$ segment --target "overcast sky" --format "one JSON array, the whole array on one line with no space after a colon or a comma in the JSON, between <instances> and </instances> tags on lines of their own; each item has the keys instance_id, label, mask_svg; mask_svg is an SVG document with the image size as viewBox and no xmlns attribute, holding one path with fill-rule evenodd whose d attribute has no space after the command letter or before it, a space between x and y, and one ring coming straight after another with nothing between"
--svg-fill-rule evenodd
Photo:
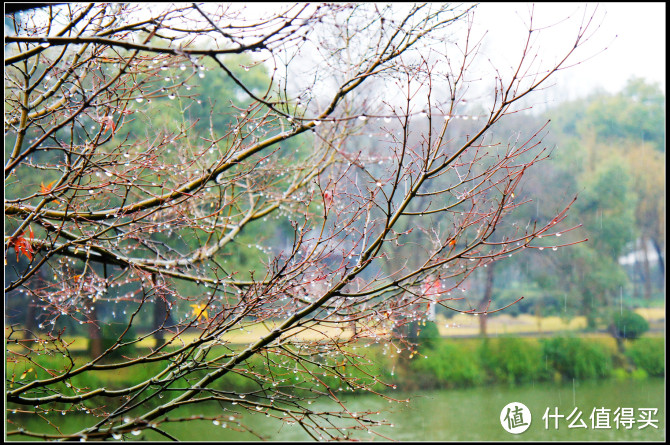
<instances>
[{"instance_id":1,"label":"overcast sky","mask_svg":"<svg viewBox=\"0 0 670 445\"><path fill-rule=\"evenodd\" d=\"M556 87L552 89L563 98L570 99L586 94L599 86L610 92L618 92L632 76L641 77L653 82L658 82L665 92L665 72L666 56L665 33L666 29L665 14L665 3L653 3L623 2L619 3L535 3L535 23L541 26L555 23L564 18L570 16L569 20L558 25L554 34L548 36L540 43L549 57L553 54L557 55L564 51L583 17L585 6L590 13L597 7L594 23L600 26L579 56L588 60L578 66L565 71L556 80ZM519 45L526 36L523 24L527 22L531 3L483 3L476 9L475 24L489 30L485 42L485 50L498 54L504 54L513 59L518 57Z\"/></svg>"}]
</instances>

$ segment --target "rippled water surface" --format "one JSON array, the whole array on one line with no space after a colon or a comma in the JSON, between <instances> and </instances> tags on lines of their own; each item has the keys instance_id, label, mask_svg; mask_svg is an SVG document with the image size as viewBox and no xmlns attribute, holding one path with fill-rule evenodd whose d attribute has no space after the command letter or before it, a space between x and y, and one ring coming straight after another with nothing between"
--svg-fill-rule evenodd
<instances>
[{"instance_id":1,"label":"rippled water surface","mask_svg":"<svg viewBox=\"0 0 670 445\"><path fill-rule=\"evenodd\" d=\"M399 398L411 397L410 404L392 403L375 396L366 395L347 398L348 407L351 411L380 410L385 412L378 418L390 421L394 426L378 427L375 431L391 439L409 441L572 441L661 441L665 439L665 385L663 379L650 379L641 381L622 381L570 382L558 385L545 383L520 387L499 386L393 395ZM165 425L164 429L181 440L198 441L222 441L261 440L250 433L232 431L228 423L199 420ZM253 429L266 439L277 441L311 440L297 425L285 425L262 414L257 415L245 414L243 418L245 424ZM514 435L507 432L501 427L500 416L502 408L510 402L521 402L530 409L532 420L530 427L522 434ZM632 408L637 422L641 408L657 408L658 412L651 417L657 427L638 428L642 423L634 423L632 429L616 428L614 413L617 408ZM171 413L170 417L184 417L192 415L216 415L221 413L221 408L211 406L205 409L201 405ZM64 431L72 431L95 421L89 416L68 414ZM555 429L552 418L547 429L542 418L547 408L566 417L559 419L559 428ZM593 428L591 416L594 408L601 409L601 426L608 417L610 428ZM130 436L126 439L163 440L162 436L145 430L137 437ZM357 437L364 440L387 440L377 434L361 432ZM328 402L316 402L310 406L315 412L329 408ZM585 424L586 428L568 428L573 419L575 426ZM577 408L570 421L564 420Z\"/></svg>"}]
</instances>

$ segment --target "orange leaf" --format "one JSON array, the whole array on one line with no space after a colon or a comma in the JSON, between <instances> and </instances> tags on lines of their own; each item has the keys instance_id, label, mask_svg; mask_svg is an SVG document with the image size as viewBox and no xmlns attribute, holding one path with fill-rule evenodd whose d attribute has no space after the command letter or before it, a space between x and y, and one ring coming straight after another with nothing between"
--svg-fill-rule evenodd
<instances>
[{"instance_id":1,"label":"orange leaf","mask_svg":"<svg viewBox=\"0 0 670 445\"><path fill-rule=\"evenodd\" d=\"M111 129L112 130L112 134L114 134L115 130L115 124L112 116L106 116L101 119L100 123L104 125L104 129L103 133L107 133L106 132Z\"/></svg>"},{"instance_id":2,"label":"orange leaf","mask_svg":"<svg viewBox=\"0 0 670 445\"><path fill-rule=\"evenodd\" d=\"M17 263L19 260L19 254L22 253L30 260L32 260L34 252L30 241L26 240L24 236L24 232L22 232L14 238L9 240L9 246L14 248L16 253ZM33 233L31 228L30 231L30 239L33 240Z\"/></svg>"},{"instance_id":3,"label":"orange leaf","mask_svg":"<svg viewBox=\"0 0 670 445\"><path fill-rule=\"evenodd\" d=\"M46 185L43 184L43 181L40 186L40 190L41 194L49 194L53 185L56 181L55 179L54 181L53 181Z\"/></svg>"}]
</instances>

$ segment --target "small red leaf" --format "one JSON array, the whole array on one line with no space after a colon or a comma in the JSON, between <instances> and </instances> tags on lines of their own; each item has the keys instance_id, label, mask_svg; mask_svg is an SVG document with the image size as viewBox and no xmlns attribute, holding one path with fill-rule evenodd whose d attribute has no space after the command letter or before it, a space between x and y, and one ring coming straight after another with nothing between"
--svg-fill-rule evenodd
<instances>
[{"instance_id":1,"label":"small red leaf","mask_svg":"<svg viewBox=\"0 0 670 445\"><path fill-rule=\"evenodd\" d=\"M22 232L14 238L9 240L9 246L14 248L16 255L17 263L19 260L19 254L22 253L30 260L32 260L34 252L32 248L31 242L34 236L31 227L30 229L30 241L26 240L24 236L24 232Z\"/></svg>"},{"instance_id":2,"label":"small red leaf","mask_svg":"<svg viewBox=\"0 0 670 445\"><path fill-rule=\"evenodd\" d=\"M103 129L103 133L105 133L111 129L112 131L112 135L114 134L115 130L115 125L114 120L112 116L106 116L101 119L100 123L104 125Z\"/></svg>"}]
</instances>

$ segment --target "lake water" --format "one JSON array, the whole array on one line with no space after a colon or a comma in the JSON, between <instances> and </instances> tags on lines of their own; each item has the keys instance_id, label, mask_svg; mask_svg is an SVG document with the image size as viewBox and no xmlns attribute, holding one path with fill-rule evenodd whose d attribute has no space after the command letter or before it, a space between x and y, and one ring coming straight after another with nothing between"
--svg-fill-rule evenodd
<instances>
[{"instance_id":1,"label":"lake water","mask_svg":"<svg viewBox=\"0 0 670 445\"><path fill-rule=\"evenodd\" d=\"M385 411L379 418L389 420L394 426L377 427L375 431L392 439L408 441L663 441L665 437L665 384L663 379L644 380L571 382L560 384L541 384L518 387L495 386L456 390L442 390L409 394L392 394L399 399L411 398L410 404L390 402L379 397L366 395L345 398L351 411L376 410ZM215 424L211 421L197 420L162 425L163 429L181 440L198 441L224 441L261 440L250 433L233 431L229 425ZM289 441L312 440L298 425L287 425L261 414L244 414L242 418L245 425L255 430L264 438L275 441ZM529 408L532 418L529 428L516 436L504 430L500 422L500 414L504 406L512 402L521 402ZM636 422L631 429L617 428L614 420L616 408L632 408ZM221 414L221 407L200 407L171 412L171 418L200 414L211 416ZM67 414L67 423L63 431L71 431L92 421L91 417ZM650 417L658 428L650 426L639 428L644 423L638 423L642 408L655 408L659 411ZM547 408L565 417L559 419L558 430L551 418L546 429L543 417ZM165 440L153 431L145 431L138 437L128 436L127 439ZM363 440L387 440L374 433L360 432L357 437ZM591 416L594 408L600 409L600 428L593 428ZM316 411L329 408L325 402L316 402L309 407ZM576 407L573 417L566 421ZM574 419L573 428L568 426ZM584 424L586 428L575 428Z\"/></svg>"}]
</instances>

